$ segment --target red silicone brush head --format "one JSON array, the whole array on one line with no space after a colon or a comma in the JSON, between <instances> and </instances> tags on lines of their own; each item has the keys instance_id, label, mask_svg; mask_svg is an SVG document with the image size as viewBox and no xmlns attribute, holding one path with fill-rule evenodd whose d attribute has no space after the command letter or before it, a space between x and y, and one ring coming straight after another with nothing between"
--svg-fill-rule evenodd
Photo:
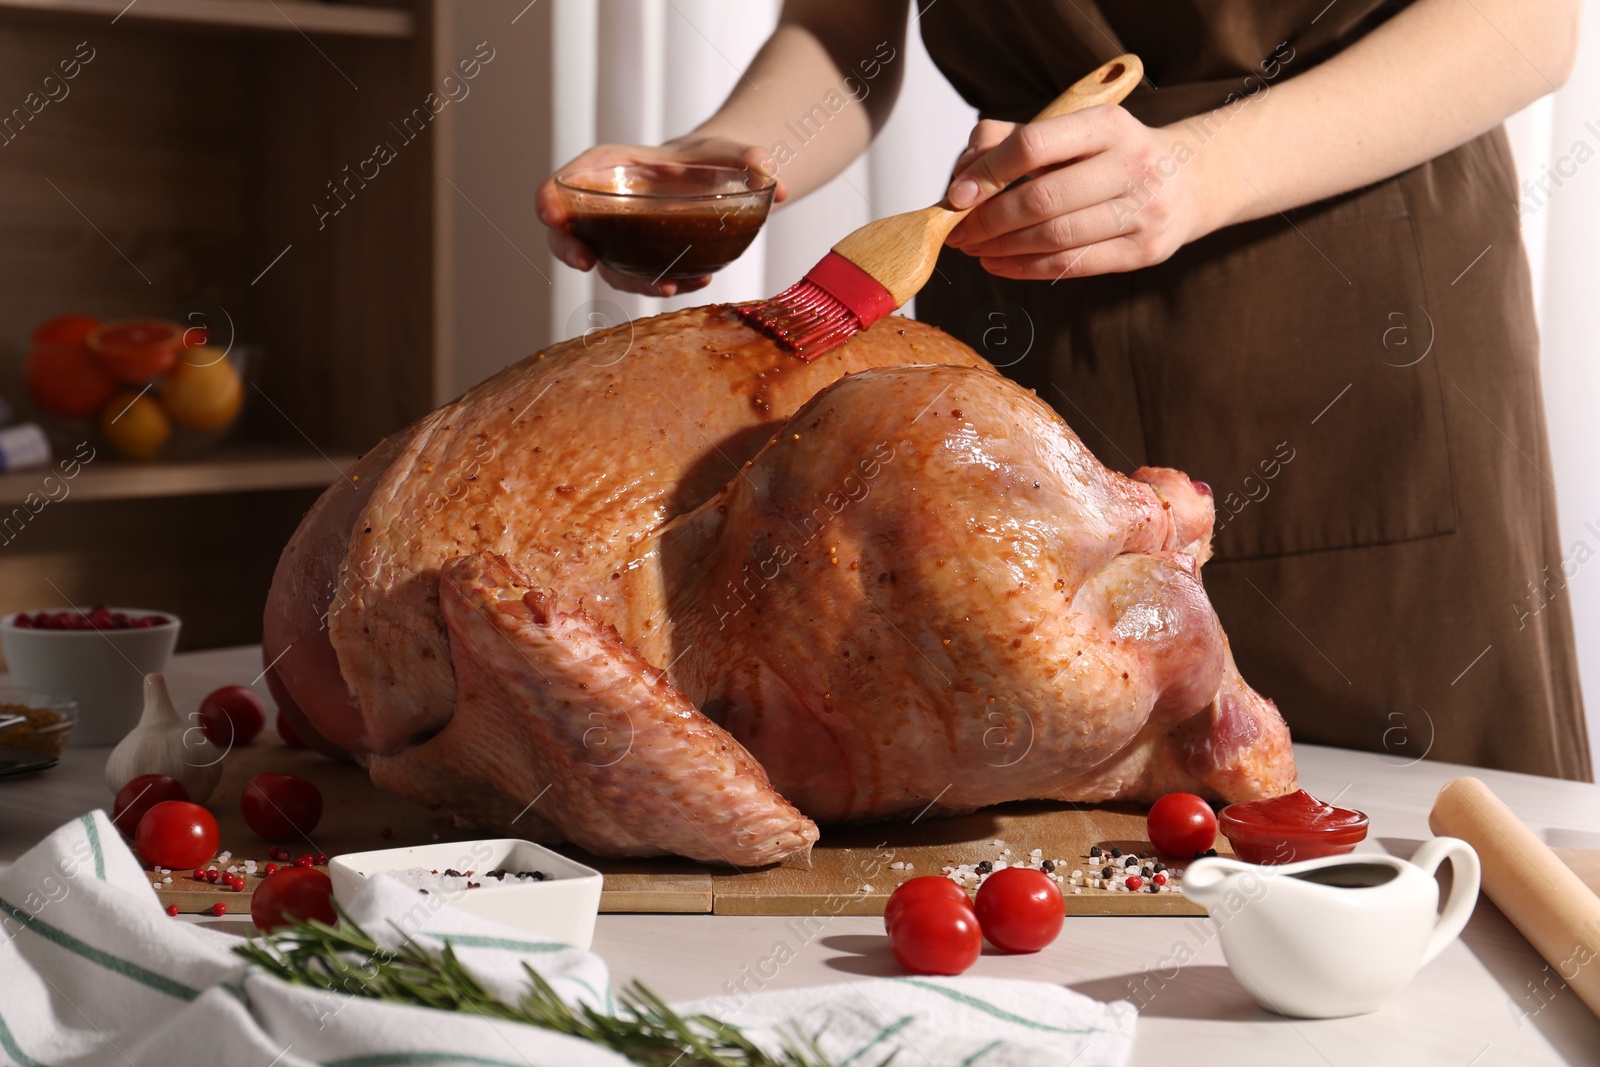
<instances>
[{"instance_id":1,"label":"red silicone brush head","mask_svg":"<svg viewBox=\"0 0 1600 1067\"><path fill-rule=\"evenodd\" d=\"M811 362L895 310L896 302L882 284L838 253L831 252L802 279L771 300L736 306L736 313L786 346L805 362Z\"/></svg>"}]
</instances>

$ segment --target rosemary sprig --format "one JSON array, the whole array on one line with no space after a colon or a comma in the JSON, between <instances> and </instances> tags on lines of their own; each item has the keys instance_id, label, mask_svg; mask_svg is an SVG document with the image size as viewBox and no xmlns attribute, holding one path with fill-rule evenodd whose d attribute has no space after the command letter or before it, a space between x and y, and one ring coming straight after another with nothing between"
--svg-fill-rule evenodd
<instances>
[{"instance_id":1,"label":"rosemary sprig","mask_svg":"<svg viewBox=\"0 0 1600 1067\"><path fill-rule=\"evenodd\" d=\"M335 903L341 922L335 927L316 921L292 920L289 928L251 940L233 951L285 982L342 994L454 1011L470 1011L489 1018L526 1024L578 1037L616 1052L645 1067L834 1067L812 1038L796 1030L784 1036L784 1047L775 1059L736 1028L707 1015L681 1016L641 983L633 982L618 995L621 1011L611 1015L586 1004L576 1009L560 998L547 981L524 962L529 985L513 1005L495 998L459 961L448 942L438 953L426 950L391 924L402 940L397 949L383 947ZM877 1065L883 1067L894 1059L892 1054Z\"/></svg>"}]
</instances>

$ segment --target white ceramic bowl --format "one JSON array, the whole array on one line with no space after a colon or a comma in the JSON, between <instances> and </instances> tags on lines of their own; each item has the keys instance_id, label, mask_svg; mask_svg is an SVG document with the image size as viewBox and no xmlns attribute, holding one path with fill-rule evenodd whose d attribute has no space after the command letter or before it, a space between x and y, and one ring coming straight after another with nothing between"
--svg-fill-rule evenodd
<instances>
[{"instance_id":1,"label":"white ceramic bowl","mask_svg":"<svg viewBox=\"0 0 1600 1067\"><path fill-rule=\"evenodd\" d=\"M70 746L115 745L138 723L143 703L142 691L144 674L165 672L182 624L171 612L118 607L112 609L131 615L162 615L170 621L151 627L116 630L56 630L16 627L17 612L0 618L0 639L13 682L20 687L71 697L77 702L78 720L67 742Z\"/></svg>"},{"instance_id":2,"label":"white ceramic bowl","mask_svg":"<svg viewBox=\"0 0 1600 1067\"><path fill-rule=\"evenodd\" d=\"M379 873L410 869L474 871L477 876L491 870L542 871L548 879L501 884L491 879L473 877L481 886L439 895L451 905L474 914L526 930L542 938L586 949L591 945L604 877L599 872L536 844L518 839L486 839L396 848L334 856L328 865L336 900L346 907L369 878Z\"/></svg>"}]
</instances>

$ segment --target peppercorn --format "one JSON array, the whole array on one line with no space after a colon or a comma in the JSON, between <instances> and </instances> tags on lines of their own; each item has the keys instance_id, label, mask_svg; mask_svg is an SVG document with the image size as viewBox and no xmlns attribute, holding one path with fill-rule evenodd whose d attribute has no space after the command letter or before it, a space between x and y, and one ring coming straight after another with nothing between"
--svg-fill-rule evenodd
<instances>
[{"instance_id":1,"label":"peppercorn","mask_svg":"<svg viewBox=\"0 0 1600 1067\"><path fill-rule=\"evenodd\" d=\"M1101 873L1101 877L1105 879L1110 879L1114 873L1114 868L1110 866L1105 866Z\"/></svg>"},{"instance_id":2,"label":"peppercorn","mask_svg":"<svg viewBox=\"0 0 1600 1067\"><path fill-rule=\"evenodd\" d=\"M1098 858L1102 855L1102 849L1098 846L1093 846L1090 851L1089 855L1091 859Z\"/></svg>"},{"instance_id":3,"label":"peppercorn","mask_svg":"<svg viewBox=\"0 0 1600 1067\"><path fill-rule=\"evenodd\" d=\"M1112 858L1119 858L1123 855L1119 847L1112 847L1110 855L1111 854Z\"/></svg>"},{"instance_id":4,"label":"peppercorn","mask_svg":"<svg viewBox=\"0 0 1600 1067\"><path fill-rule=\"evenodd\" d=\"M1141 868L1141 874L1147 878L1151 877L1155 872L1152 866L1148 865Z\"/></svg>"},{"instance_id":5,"label":"peppercorn","mask_svg":"<svg viewBox=\"0 0 1600 1067\"><path fill-rule=\"evenodd\" d=\"M1051 860L1048 859L1041 862L1041 870L1047 873L1053 873L1055 870L1055 863Z\"/></svg>"},{"instance_id":6,"label":"peppercorn","mask_svg":"<svg viewBox=\"0 0 1600 1067\"><path fill-rule=\"evenodd\" d=\"M1144 883L1140 877L1136 876L1131 876L1126 879L1126 885L1128 890L1133 891L1139 890Z\"/></svg>"},{"instance_id":7,"label":"peppercorn","mask_svg":"<svg viewBox=\"0 0 1600 1067\"><path fill-rule=\"evenodd\" d=\"M166 911L169 916L175 917L180 913L177 904L167 905Z\"/></svg>"},{"instance_id":8,"label":"peppercorn","mask_svg":"<svg viewBox=\"0 0 1600 1067\"><path fill-rule=\"evenodd\" d=\"M1151 893L1159 893L1161 890L1161 885L1153 882L1147 886L1147 891Z\"/></svg>"},{"instance_id":9,"label":"peppercorn","mask_svg":"<svg viewBox=\"0 0 1600 1067\"><path fill-rule=\"evenodd\" d=\"M985 860L979 862L975 867L975 873L982 875L990 874L993 870L993 865L991 861Z\"/></svg>"},{"instance_id":10,"label":"peppercorn","mask_svg":"<svg viewBox=\"0 0 1600 1067\"><path fill-rule=\"evenodd\" d=\"M1136 866L1138 862L1136 857L1132 856L1127 856L1122 865L1124 868L1132 868Z\"/></svg>"},{"instance_id":11,"label":"peppercorn","mask_svg":"<svg viewBox=\"0 0 1600 1067\"><path fill-rule=\"evenodd\" d=\"M1207 857L1218 857L1218 852L1214 847L1206 850L1205 855Z\"/></svg>"}]
</instances>

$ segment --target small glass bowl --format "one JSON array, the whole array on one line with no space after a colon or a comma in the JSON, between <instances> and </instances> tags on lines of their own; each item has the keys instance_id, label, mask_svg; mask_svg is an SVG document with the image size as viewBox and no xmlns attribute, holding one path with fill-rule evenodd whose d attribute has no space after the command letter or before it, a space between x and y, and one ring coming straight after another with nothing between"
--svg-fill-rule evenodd
<instances>
[{"instance_id":1,"label":"small glass bowl","mask_svg":"<svg viewBox=\"0 0 1600 1067\"><path fill-rule=\"evenodd\" d=\"M0 685L0 746L23 750L50 757L59 757L77 718L77 704L70 698L7 685Z\"/></svg>"},{"instance_id":2,"label":"small glass bowl","mask_svg":"<svg viewBox=\"0 0 1600 1067\"><path fill-rule=\"evenodd\" d=\"M745 166L698 164L632 164L581 170L557 175L555 179L567 209L573 234L594 250L601 263L619 273L655 280L696 278L714 273L738 258L750 245L768 216L777 181Z\"/></svg>"}]
</instances>

